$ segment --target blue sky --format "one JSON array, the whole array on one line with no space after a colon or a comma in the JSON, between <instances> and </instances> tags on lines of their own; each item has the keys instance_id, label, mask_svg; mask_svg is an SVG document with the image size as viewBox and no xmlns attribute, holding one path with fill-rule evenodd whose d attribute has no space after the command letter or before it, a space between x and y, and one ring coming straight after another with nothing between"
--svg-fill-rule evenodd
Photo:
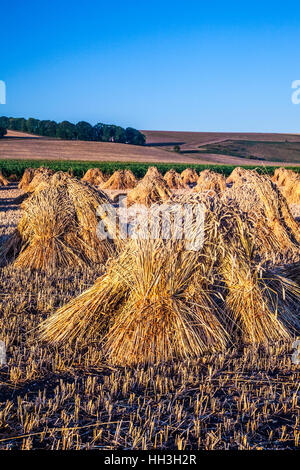
<instances>
[{"instance_id":1,"label":"blue sky","mask_svg":"<svg viewBox=\"0 0 300 470\"><path fill-rule=\"evenodd\" d=\"M151 1L55 1L15 1L1 4L1 42L0 79L7 83L7 103L0 106L0 115L34 117L45 119L115 123L142 129L201 131L233 131L300 132L300 105L292 105L292 81L300 79L299 45L300 41L300 11L298 2L253 2Z\"/></svg>"}]
</instances>

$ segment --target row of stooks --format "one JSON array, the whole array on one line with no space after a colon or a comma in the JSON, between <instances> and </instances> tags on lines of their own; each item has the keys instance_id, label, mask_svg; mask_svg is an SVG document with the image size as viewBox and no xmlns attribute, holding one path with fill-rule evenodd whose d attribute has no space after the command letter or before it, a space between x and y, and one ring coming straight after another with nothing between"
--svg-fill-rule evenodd
<instances>
[{"instance_id":1,"label":"row of stooks","mask_svg":"<svg viewBox=\"0 0 300 470\"><path fill-rule=\"evenodd\" d=\"M241 168L237 167L227 179L223 174L214 172L207 169L203 171L198 175L195 169L187 168L180 174L171 168L163 177L156 167L150 167L142 180L138 182L131 170L120 170L116 171L110 176L106 175L98 168L92 168L87 171L82 180L102 190L136 190L129 193L128 201L129 205L138 202L149 205L157 200L167 200L171 195L171 190L189 189L191 186L195 192L210 191L217 194L223 193L228 187L234 184L244 184L247 179L247 171ZM280 168L275 170L272 180L277 186L289 204L300 204L300 174L285 168ZM55 173L51 170L42 167L37 169L30 168L26 169L18 187L27 193L31 193L40 185L45 182L47 183L49 178ZM10 182L0 173L0 185L6 185ZM149 193L151 197L143 198L139 199L140 191Z\"/></svg>"},{"instance_id":2,"label":"row of stooks","mask_svg":"<svg viewBox=\"0 0 300 470\"><path fill-rule=\"evenodd\" d=\"M208 351L219 351L231 345L248 344L263 346L276 341L289 340L300 330L300 235L299 224L293 217L283 194L269 177L250 170L235 169L225 190L218 192L210 188L199 192L187 191L180 194L170 194L165 203L172 208L176 203L205 206L205 223L204 242L200 251L189 251L184 240L177 240L175 236L168 240L122 240L117 237L101 241L97 236L97 209L103 202L109 205L110 199L104 192L61 172L49 175L40 182L22 204L23 215L17 229L2 246L0 255L2 264L13 262L23 268L50 270L66 266L105 263L105 272L92 287L50 316L40 327L40 338L52 344L70 343L77 347L84 346L90 341L97 341L105 359L113 364L125 365L194 358ZM156 180L159 176L148 174L138 194L149 190L148 179ZM108 233L114 230L110 215L106 211L105 222ZM203 177L214 179L214 173L205 171ZM195 221L191 221L190 233L196 233Z\"/></svg>"}]
</instances>

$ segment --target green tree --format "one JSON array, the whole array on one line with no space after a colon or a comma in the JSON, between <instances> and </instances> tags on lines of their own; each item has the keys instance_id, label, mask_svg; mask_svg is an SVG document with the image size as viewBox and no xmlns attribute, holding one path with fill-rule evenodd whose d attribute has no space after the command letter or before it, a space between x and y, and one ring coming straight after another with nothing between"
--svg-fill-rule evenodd
<instances>
[{"instance_id":1,"label":"green tree","mask_svg":"<svg viewBox=\"0 0 300 470\"><path fill-rule=\"evenodd\" d=\"M0 126L0 138L2 138L5 134L6 136L7 131L6 128Z\"/></svg>"},{"instance_id":2,"label":"green tree","mask_svg":"<svg viewBox=\"0 0 300 470\"><path fill-rule=\"evenodd\" d=\"M76 126L68 121L63 121L58 124L57 129L56 136L62 139L69 140L77 139L76 138Z\"/></svg>"},{"instance_id":3,"label":"green tree","mask_svg":"<svg viewBox=\"0 0 300 470\"><path fill-rule=\"evenodd\" d=\"M0 127L5 128L3 129L8 129L9 125L9 118L5 116L1 116L0 119Z\"/></svg>"},{"instance_id":4,"label":"green tree","mask_svg":"<svg viewBox=\"0 0 300 470\"><path fill-rule=\"evenodd\" d=\"M139 145L145 145L146 139L144 135L139 131L133 128L129 127L127 128L126 129L126 141L128 144Z\"/></svg>"},{"instance_id":5,"label":"green tree","mask_svg":"<svg viewBox=\"0 0 300 470\"><path fill-rule=\"evenodd\" d=\"M38 134L44 136L52 137L56 137L57 125L58 124L54 121L48 120L40 120L39 123L37 131Z\"/></svg>"},{"instance_id":6,"label":"green tree","mask_svg":"<svg viewBox=\"0 0 300 470\"><path fill-rule=\"evenodd\" d=\"M93 140L93 128L89 123L84 121L81 121L76 124L76 135L78 140L90 141Z\"/></svg>"},{"instance_id":7,"label":"green tree","mask_svg":"<svg viewBox=\"0 0 300 470\"><path fill-rule=\"evenodd\" d=\"M22 118L9 118L9 129L18 131L25 132L27 131L27 124L26 119Z\"/></svg>"},{"instance_id":8,"label":"green tree","mask_svg":"<svg viewBox=\"0 0 300 470\"><path fill-rule=\"evenodd\" d=\"M102 141L103 135L103 128L104 124L99 122L93 128L93 140L98 141Z\"/></svg>"},{"instance_id":9,"label":"green tree","mask_svg":"<svg viewBox=\"0 0 300 470\"><path fill-rule=\"evenodd\" d=\"M115 130L114 141L120 143L126 143L126 133L125 129L120 126L115 126Z\"/></svg>"},{"instance_id":10,"label":"green tree","mask_svg":"<svg viewBox=\"0 0 300 470\"><path fill-rule=\"evenodd\" d=\"M40 120L33 118L29 118L27 121L27 132L34 134L38 134L39 132L39 130Z\"/></svg>"},{"instance_id":11,"label":"green tree","mask_svg":"<svg viewBox=\"0 0 300 470\"><path fill-rule=\"evenodd\" d=\"M114 142L115 136L115 130L116 126L112 125L103 124L102 135L102 141L107 142Z\"/></svg>"}]
</instances>

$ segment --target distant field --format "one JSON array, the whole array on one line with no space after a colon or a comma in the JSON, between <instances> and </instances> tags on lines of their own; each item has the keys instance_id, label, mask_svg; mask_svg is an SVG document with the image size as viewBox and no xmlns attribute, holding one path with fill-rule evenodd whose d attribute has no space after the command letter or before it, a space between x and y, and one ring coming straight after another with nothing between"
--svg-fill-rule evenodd
<instances>
[{"instance_id":1,"label":"distant field","mask_svg":"<svg viewBox=\"0 0 300 470\"><path fill-rule=\"evenodd\" d=\"M226 141L226 140L253 141L285 142L287 140L290 142L300 142L300 134L288 134L266 133L241 133L219 132L188 132L166 131L153 131L144 130L140 131L146 136L147 145L162 148L162 147L172 149L174 145L180 145L182 151L198 149L199 146Z\"/></svg>"},{"instance_id":2,"label":"distant field","mask_svg":"<svg viewBox=\"0 0 300 470\"><path fill-rule=\"evenodd\" d=\"M268 142L277 144L281 143L285 146L295 145L300 147L300 135L270 134L209 133L164 132L160 131L142 131L147 137L147 146L137 146L113 143L74 141L66 141L50 138L35 136L14 131L8 131L8 135L0 141L0 159L37 160L51 160L99 162L139 162L157 164L162 163L173 164L212 164L231 165L235 166L240 165L277 165L281 161L288 165L294 165L300 163L295 149L294 153L295 157L290 159L292 152L281 149L282 161L278 158L279 152L274 152L274 159L272 155L272 148L267 146ZM250 151L246 156L237 149L231 155L223 143L229 140L233 142L252 142L265 141L264 148L260 147L255 159ZM180 145L181 152L177 153L173 151L174 145ZM217 144L215 154L209 146Z\"/></svg>"},{"instance_id":3,"label":"distant field","mask_svg":"<svg viewBox=\"0 0 300 470\"><path fill-rule=\"evenodd\" d=\"M234 164L234 159L257 160L257 164L261 164L259 160L267 162L279 162L300 163L300 134L283 134L251 133L228 133L186 132L154 131L141 131L146 135L147 145L158 149L173 150L174 145L179 145L182 155L189 156L194 156L194 158L205 158L215 162L221 157L222 163L226 163Z\"/></svg>"},{"instance_id":4,"label":"distant field","mask_svg":"<svg viewBox=\"0 0 300 470\"><path fill-rule=\"evenodd\" d=\"M228 140L223 142L215 144L209 144L199 148L199 151L205 154L209 152L216 154L227 155L250 159L261 159L267 161L276 161L280 162L285 161L297 163L300 163L300 142L286 142L255 141L233 140Z\"/></svg>"}]
</instances>

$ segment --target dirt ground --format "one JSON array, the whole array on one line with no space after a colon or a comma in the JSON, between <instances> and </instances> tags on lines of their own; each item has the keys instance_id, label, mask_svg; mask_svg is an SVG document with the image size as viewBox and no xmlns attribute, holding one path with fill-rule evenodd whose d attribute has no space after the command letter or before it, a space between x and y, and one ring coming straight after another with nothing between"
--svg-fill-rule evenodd
<instances>
[{"instance_id":1,"label":"dirt ground","mask_svg":"<svg viewBox=\"0 0 300 470\"><path fill-rule=\"evenodd\" d=\"M166 449L170 450L299 449L299 367L292 363L293 344L271 346L267 351L246 349L239 351L232 349L220 354L207 354L194 361L180 361L148 367L125 368L108 366L99 351L99 344L93 341L82 351L67 344L59 348L47 346L36 339L39 324L57 309L92 285L99 274L94 268L64 270L50 274L17 269L13 264L0 269L1 294L0 299L0 337L7 346L7 365L0 368L0 450L33 449L62 450ZM22 193L13 182L7 187L0 187L0 235L2 239L13 231L21 217L20 205L15 200ZM292 212L300 214L300 206L294 206Z\"/></svg>"},{"instance_id":2,"label":"dirt ground","mask_svg":"<svg viewBox=\"0 0 300 470\"><path fill-rule=\"evenodd\" d=\"M157 131L144 131L147 137L148 146L136 146L124 144L98 142L66 141L43 137L34 136L9 130L7 136L0 140L0 159L31 159L101 161L139 162L160 163L201 163L241 165L278 165L278 162L257 160L216 154L193 153L199 146L228 139L240 139L245 138L249 140L259 138L266 140L285 140L288 136L277 134L237 134L215 133L165 133ZM176 143L180 144L183 153L177 153L172 150ZM290 135L289 139L299 141L300 135Z\"/></svg>"}]
</instances>

